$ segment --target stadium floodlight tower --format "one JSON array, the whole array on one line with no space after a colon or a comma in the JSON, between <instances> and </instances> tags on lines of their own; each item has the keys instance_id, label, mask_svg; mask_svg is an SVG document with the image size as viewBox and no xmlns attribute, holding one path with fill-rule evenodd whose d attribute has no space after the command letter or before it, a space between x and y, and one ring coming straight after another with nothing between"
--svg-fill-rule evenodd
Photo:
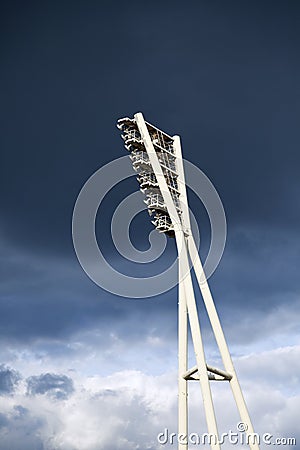
<instances>
[{"instance_id":1,"label":"stadium floodlight tower","mask_svg":"<svg viewBox=\"0 0 300 450\"><path fill-rule=\"evenodd\" d=\"M136 113L133 118L123 118L118 120L117 126L121 130L126 149L130 152L130 156L141 190L145 196L145 201L150 215L154 217L153 223L158 231L175 238L178 254L179 293L178 310L178 450L188 450L188 381L196 380L200 382L207 427L210 439L211 450L220 450L220 444L210 385L211 380L228 381L231 388L247 438L251 450L259 450L258 443L232 361L210 290L204 272L196 244L191 229L180 140L179 136L170 136L144 120L142 113ZM210 366L206 362L190 269L191 261L223 363L224 370ZM189 322L196 361L196 365L188 370L188 322Z\"/></svg>"}]
</instances>

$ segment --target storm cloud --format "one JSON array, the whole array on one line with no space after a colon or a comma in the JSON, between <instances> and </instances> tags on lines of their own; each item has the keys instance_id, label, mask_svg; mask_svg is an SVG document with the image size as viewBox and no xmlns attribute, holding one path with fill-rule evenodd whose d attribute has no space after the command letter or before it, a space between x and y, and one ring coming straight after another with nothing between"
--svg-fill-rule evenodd
<instances>
[{"instance_id":1,"label":"storm cloud","mask_svg":"<svg viewBox=\"0 0 300 450\"><path fill-rule=\"evenodd\" d=\"M36 376L32 376L27 379L27 391L29 395L46 394L59 400L68 398L72 394L74 390L72 379L64 375L60 375L56 374L47 373Z\"/></svg>"},{"instance_id":2,"label":"storm cloud","mask_svg":"<svg viewBox=\"0 0 300 450\"><path fill-rule=\"evenodd\" d=\"M12 394L21 378L19 373L16 371L8 367L3 364L0 364L0 395Z\"/></svg>"}]
</instances>

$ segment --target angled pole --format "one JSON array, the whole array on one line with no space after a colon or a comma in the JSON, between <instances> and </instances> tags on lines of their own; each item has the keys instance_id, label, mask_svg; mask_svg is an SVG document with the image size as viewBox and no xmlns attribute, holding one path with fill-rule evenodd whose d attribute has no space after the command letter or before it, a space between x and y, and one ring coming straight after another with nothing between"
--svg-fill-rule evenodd
<instances>
[{"instance_id":1,"label":"angled pole","mask_svg":"<svg viewBox=\"0 0 300 450\"><path fill-rule=\"evenodd\" d=\"M245 427L245 432L248 437L249 443L251 450L259 450L259 446L255 435L252 423L240 385L238 379L232 360L218 315L212 296L208 283L206 279L200 257L192 235L188 242L189 251L194 265L194 269L196 276L204 302L211 324L225 369L229 373L233 376L229 381L241 420Z\"/></svg>"},{"instance_id":2,"label":"angled pole","mask_svg":"<svg viewBox=\"0 0 300 450\"><path fill-rule=\"evenodd\" d=\"M145 148L157 180L158 184L172 221L174 228L179 261L183 274L183 280L185 295L191 330L192 339L198 368L205 413L208 431L212 437L211 446L212 450L220 450L218 431L206 365L206 362L202 340L195 298L190 271L187 248L181 222L176 209L156 153L150 136L142 114L138 113L134 116L138 128L144 142Z\"/></svg>"},{"instance_id":3,"label":"angled pole","mask_svg":"<svg viewBox=\"0 0 300 450\"><path fill-rule=\"evenodd\" d=\"M219 450L220 448L218 431L212 397L207 369L206 361L200 327L194 292L190 271L188 256L184 235L182 231L178 232L175 228L175 236L178 248L181 248L178 259L179 259L179 263L182 267L184 288L187 307L195 356L198 369L199 377L207 426L208 432L211 437L211 446L212 450ZM179 377L184 377L184 373L179 373Z\"/></svg>"},{"instance_id":4,"label":"angled pole","mask_svg":"<svg viewBox=\"0 0 300 450\"><path fill-rule=\"evenodd\" d=\"M178 259L178 273L179 277L178 296L178 436L182 436L186 438L180 439L178 446L178 450L186 450L188 445L187 441L188 431L188 382L183 375L188 371L188 315L185 288L183 279L184 275L181 260Z\"/></svg>"},{"instance_id":5,"label":"angled pole","mask_svg":"<svg viewBox=\"0 0 300 450\"><path fill-rule=\"evenodd\" d=\"M180 258L178 258L179 276L179 295L178 318L178 435L184 435L188 436L188 382L184 375L188 369L188 314L185 288L183 279L184 275ZM184 188L184 174L181 169L181 165L178 162L178 157L181 157L177 150L176 146L174 145L176 160L176 165L178 176L178 185L180 205L182 210L187 208L186 207ZM181 219L183 231L186 227L185 214L183 213ZM179 441L178 450L187 450L187 444L182 444ZM173 136L174 142L177 137Z\"/></svg>"},{"instance_id":6,"label":"angled pole","mask_svg":"<svg viewBox=\"0 0 300 450\"><path fill-rule=\"evenodd\" d=\"M224 365L225 371L232 375L232 378L229 380L232 391L241 419L245 426L245 432L248 437L251 450L259 450L259 446L255 439L255 435L252 423L250 417L242 392L235 370L218 315L212 296L203 268L199 254L191 229L185 180L180 141L179 136L174 136L174 146L177 158L178 168L180 179L181 196L183 197L183 218L187 231L187 243L188 249L195 273L202 296L222 359Z\"/></svg>"}]
</instances>

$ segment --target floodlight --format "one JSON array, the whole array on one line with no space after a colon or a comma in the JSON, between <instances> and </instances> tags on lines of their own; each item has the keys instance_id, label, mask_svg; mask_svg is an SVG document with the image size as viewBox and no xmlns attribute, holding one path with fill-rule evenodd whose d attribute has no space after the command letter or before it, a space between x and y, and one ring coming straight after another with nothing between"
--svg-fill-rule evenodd
<instances>
[{"instance_id":1,"label":"floodlight","mask_svg":"<svg viewBox=\"0 0 300 450\"><path fill-rule=\"evenodd\" d=\"M130 153L133 168L137 173L137 179L141 191L144 195L149 214L153 218L152 222L157 230L175 238L178 252L179 284L178 324L178 436L186 436L178 444L178 450L187 450L188 422L188 391L187 386L189 381L197 380L200 382L208 431L211 438L210 444L212 450L220 450L218 431L210 385L210 381L228 381L230 385L251 450L259 450L251 421L233 364L209 286L206 279L191 228L180 142L179 136L170 136L153 125L145 121L142 113L136 113L133 119L126 117L118 120L117 126L122 132L122 137L125 142L125 147ZM192 261L193 267L224 366L224 370L212 367L206 363L193 285L190 270L190 261ZM187 328L189 322L196 360L196 366L188 370L188 347Z\"/></svg>"}]
</instances>

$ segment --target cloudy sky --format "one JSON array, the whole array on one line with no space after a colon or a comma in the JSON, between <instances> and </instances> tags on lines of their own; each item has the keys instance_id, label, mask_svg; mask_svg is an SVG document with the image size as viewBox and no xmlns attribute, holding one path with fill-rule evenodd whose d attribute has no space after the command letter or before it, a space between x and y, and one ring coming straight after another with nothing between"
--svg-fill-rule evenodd
<instances>
[{"instance_id":1,"label":"cloudy sky","mask_svg":"<svg viewBox=\"0 0 300 450\"><path fill-rule=\"evenodd\" d=\"M218 269L209 281L256 431L279 437L296 437L297 445L284 448L300 448L299 420L300 396L299 284L300 244L299 182L300 44L300 4L295 1L189 1L146 2L49 2L1 2L0 13L1 47L0 59L1 125L1 207L0 230L1 251L0 348L0 450L154 450L177 447L157 443L157 434L167 428L174 433L177 428L177 288L153 297L139 300L111 294L92 282L79 265L72 243L71 224L75 201L86 180L99 168L127 154L115 125L117 119L142 111L147 119L170 134L180 134L185 158L197 166L211 179L223 202L228 226L227 246ZM98 243L110 264L124 274L142 277L155 275L175 261L175 248L172 239L160 259L147 265L128 261L115 250L109 231L113 213L122 200L137 190L136 182L132 177L113 187L99 208L96 225ZM238 419L228 385L212 385L221 431L235 430ZM146 212L141 212L129 227L133 243L139 250L147 250L152 226ZM190 432L206 432L199 385L190 385ZM202 203L189 191L190 203L201 230L201 256L206 257L210 236L209 222ZM198 289L196 292L208 363L221 365Z\"/></svg>"}]
</instances>

